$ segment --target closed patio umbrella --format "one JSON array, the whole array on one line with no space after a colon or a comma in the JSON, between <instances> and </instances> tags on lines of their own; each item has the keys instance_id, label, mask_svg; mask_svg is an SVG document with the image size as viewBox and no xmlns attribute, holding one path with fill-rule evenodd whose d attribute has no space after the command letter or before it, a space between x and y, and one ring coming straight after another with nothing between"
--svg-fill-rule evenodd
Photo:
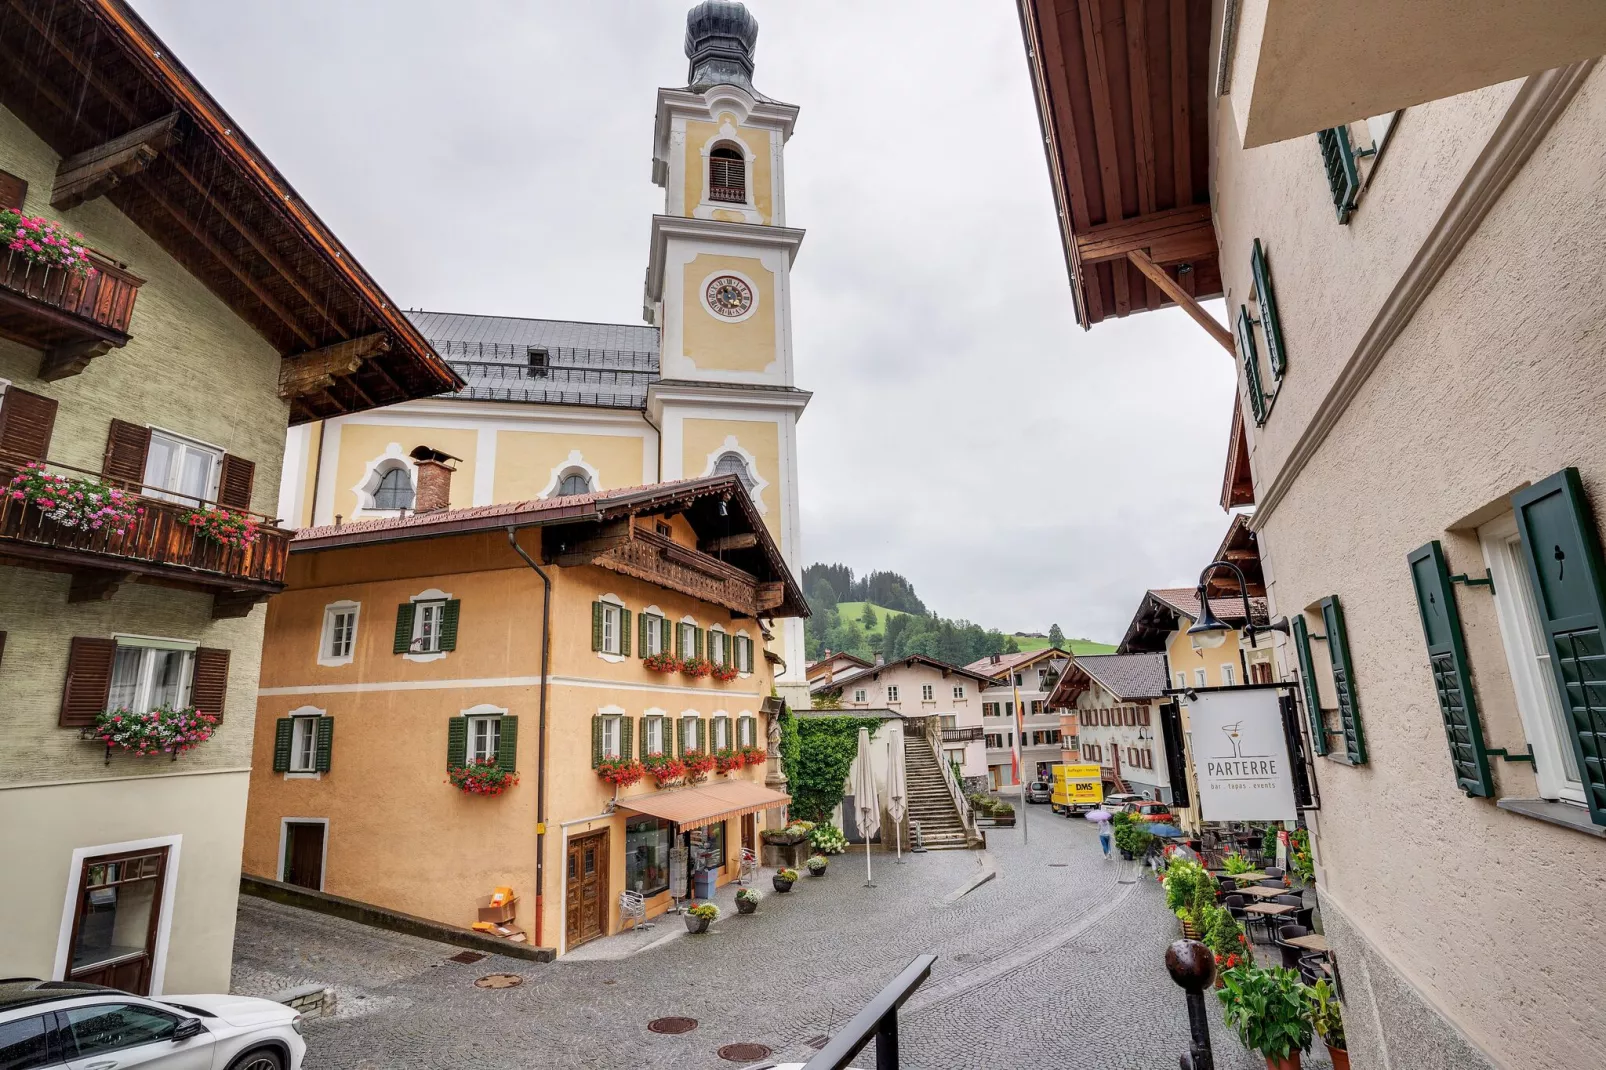
<instances>
[{"instance_id":1,"label":"closed patio umbrella","mask_svg":"<svg viewBox=\"0 0 1606 1070\"><path fill-rule=\"evenodd\" d=\"M866 850L867 886L873 886L870 853L870 840L879 830L880 808L872 766L868 728L861 727L859 731L858 750L852 774L852 784L860 834L864 837Z\"/></svg>"},{"instance_id":2,"label":"closed patio umbrella","mask_svg":"<svg viewBox=\"0 0 1606 1070\"><path fill-rule=\"evenodd\" d=\"M906 809L906 795L904 757L902 749L897 740L889 740L888 790L889 798L886 812L893 824L893 831L896 843L897 860L901 865L901 825Z\"/></svg>"}]
</instances>

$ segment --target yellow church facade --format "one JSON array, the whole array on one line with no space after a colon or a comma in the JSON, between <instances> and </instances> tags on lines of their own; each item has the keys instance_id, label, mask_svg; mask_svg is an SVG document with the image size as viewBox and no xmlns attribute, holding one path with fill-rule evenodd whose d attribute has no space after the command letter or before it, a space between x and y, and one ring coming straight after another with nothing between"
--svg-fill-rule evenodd
<instances>
[{"instance_id":1,"label":"yellow church facade","mask_svg":"<svg viewBox=\"0 0 1606 1070\"><path fill-rule=\"evenodd\" d=\"M784 155L799 109L764 97L751 82L758 23L739 4L713 2L694 8L688 20L689 86L658 91L652 178L665 192L664 211L652 218L642 324L603 324L438 312L411 312L408 317L468 384L459 392L291 429L278 508L287 523L302 527L401 515L413 510L417 492L416 450L455 457L450 508L500 504L720 474L739 476L794 576L801 569L795 426L811 395L794 385L790 272L804 233L786 226ZM779 622L771 649L785 663L776 685L797 704L807 704L801 623Z\"/></svg>"}]
</instances>

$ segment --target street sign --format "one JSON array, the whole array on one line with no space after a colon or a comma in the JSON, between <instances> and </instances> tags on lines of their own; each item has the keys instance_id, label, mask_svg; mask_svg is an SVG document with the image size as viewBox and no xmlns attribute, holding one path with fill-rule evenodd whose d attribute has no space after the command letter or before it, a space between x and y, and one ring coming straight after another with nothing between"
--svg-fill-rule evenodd
<instances>
[{"instance_id":1,"label":"street sign","mask_svg":"<svg viewBox=\"0 0 1606 1070\"><path fill-rule=\"evenodd\" d=\"M1297 817L1293 779L1295 769L1289 755L1278 691L1272 688L1237 688L1198 692L1187 705L1191 754L1199 796L1200 817L1208 821L1290 821Z\"/></svg>"}]
</instances>

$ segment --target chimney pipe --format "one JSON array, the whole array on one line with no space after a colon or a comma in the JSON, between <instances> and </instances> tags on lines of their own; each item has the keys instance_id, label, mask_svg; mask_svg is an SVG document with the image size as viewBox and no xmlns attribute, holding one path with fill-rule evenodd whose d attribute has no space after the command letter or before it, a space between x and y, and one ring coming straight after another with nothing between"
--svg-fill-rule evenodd
<instances>
[{"instance_id":1,"label":"chimney pipe","mask_svg":"<svg viewBox=\"0 0 1606 1070\"><path fill-rule=\"evenodd\" d=\"M416 515L449 509L452 475L456 469L449 463L460 459L426 446L420 446L409 452L416 465L417 486L413 510Z\"/></svg>"},{"instance_id":2,"label":"chimney pipe","mask_svg":"<svg viewBox=\"0 0 1606 1070\"><path fill-rule=\"evenodd\" d=\"M877 666L881 666L885 664L884 656L882 651L878 650L874 652L874 664Z\"/></svg>"}]
</instances>

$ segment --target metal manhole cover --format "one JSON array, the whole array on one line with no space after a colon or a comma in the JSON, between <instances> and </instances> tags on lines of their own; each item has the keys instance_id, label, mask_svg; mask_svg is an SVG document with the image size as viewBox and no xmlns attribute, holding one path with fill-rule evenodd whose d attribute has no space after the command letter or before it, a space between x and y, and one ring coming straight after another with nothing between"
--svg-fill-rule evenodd
<instances>
[{"instance_id":1,"label":"metal manhole cover","mask_svg":"<svg viewBox=\"0 0 1606 1070\"><path fill-rule=\"evenodd\" d=\"M825 1035L820 1035L805 1041L806 1045L817 1050L822 1049L829 1043L829 1037Z\"/></svg>"},{"instance_id":2,"label":"metal manhole cover","mask_svg":"<svg viewBox=\"0 0 1606 1070\"><path fill-rule=\"evenodd\" d=\"M648 1024L648 1030L662 1034L675 1035L689 1032L697 1028L698 1024L697 1020L686 1017L669 1016L652 1020Z\"/></svg>"},{"instance_id":3,"label":"metal manhole cover","mask_svg":"<svg viewBox=\"0 0 1606 1070\"><path fill-rule=\"evenodd\" d=\"M518 986L523 983L523 979L520 975L507 973L495 973L477 979L474 983L476 987L498 989L504 989Z\"/></svg>"},{"instance_id":4,"label":"metal manhole cover","mask_svg":"<svg viewBox=\"0 0 1606 1070\"><path fill-rule=\"evenodd\" d=\"M451 961L464 964L470 964L478 962L487 957L485 954L471 951L464 951L449 957L447 961Z\"/></svg>"},{"instance_id":5,"label":"metal manhole cover","mask_svg":"<svg viewBox=\"0 0 1606 1070\"><path fill-rule=\"evenodd\" d=\"M771 1053L771 1049L763 1045L755 1043L736 1043L720 1047L717 1054L720 1058L727 1061L747 1063L767 1058Z\"/></svg>"},{"instance_id":6,"label":"metal manhole cover","mask_svg":"<svg viewBox=\"0 0 1606 1070\"><path fill-rule=\"evenodd\" d=\"M960 962L972 962L977 960L980 956L974 953L960 953L953 956L954 960Z\"/></svg>"},{"instance_id":7,"label":"metal manhole cover","mask_svg":"<svg viewBox=\"0 0 1606 1070\"><path fill-rule=\"evenodd\" d=\"M1066 868L1068 865L1068 863L1048 863L1049 868Z\"/></svg>"}]
</instances>

